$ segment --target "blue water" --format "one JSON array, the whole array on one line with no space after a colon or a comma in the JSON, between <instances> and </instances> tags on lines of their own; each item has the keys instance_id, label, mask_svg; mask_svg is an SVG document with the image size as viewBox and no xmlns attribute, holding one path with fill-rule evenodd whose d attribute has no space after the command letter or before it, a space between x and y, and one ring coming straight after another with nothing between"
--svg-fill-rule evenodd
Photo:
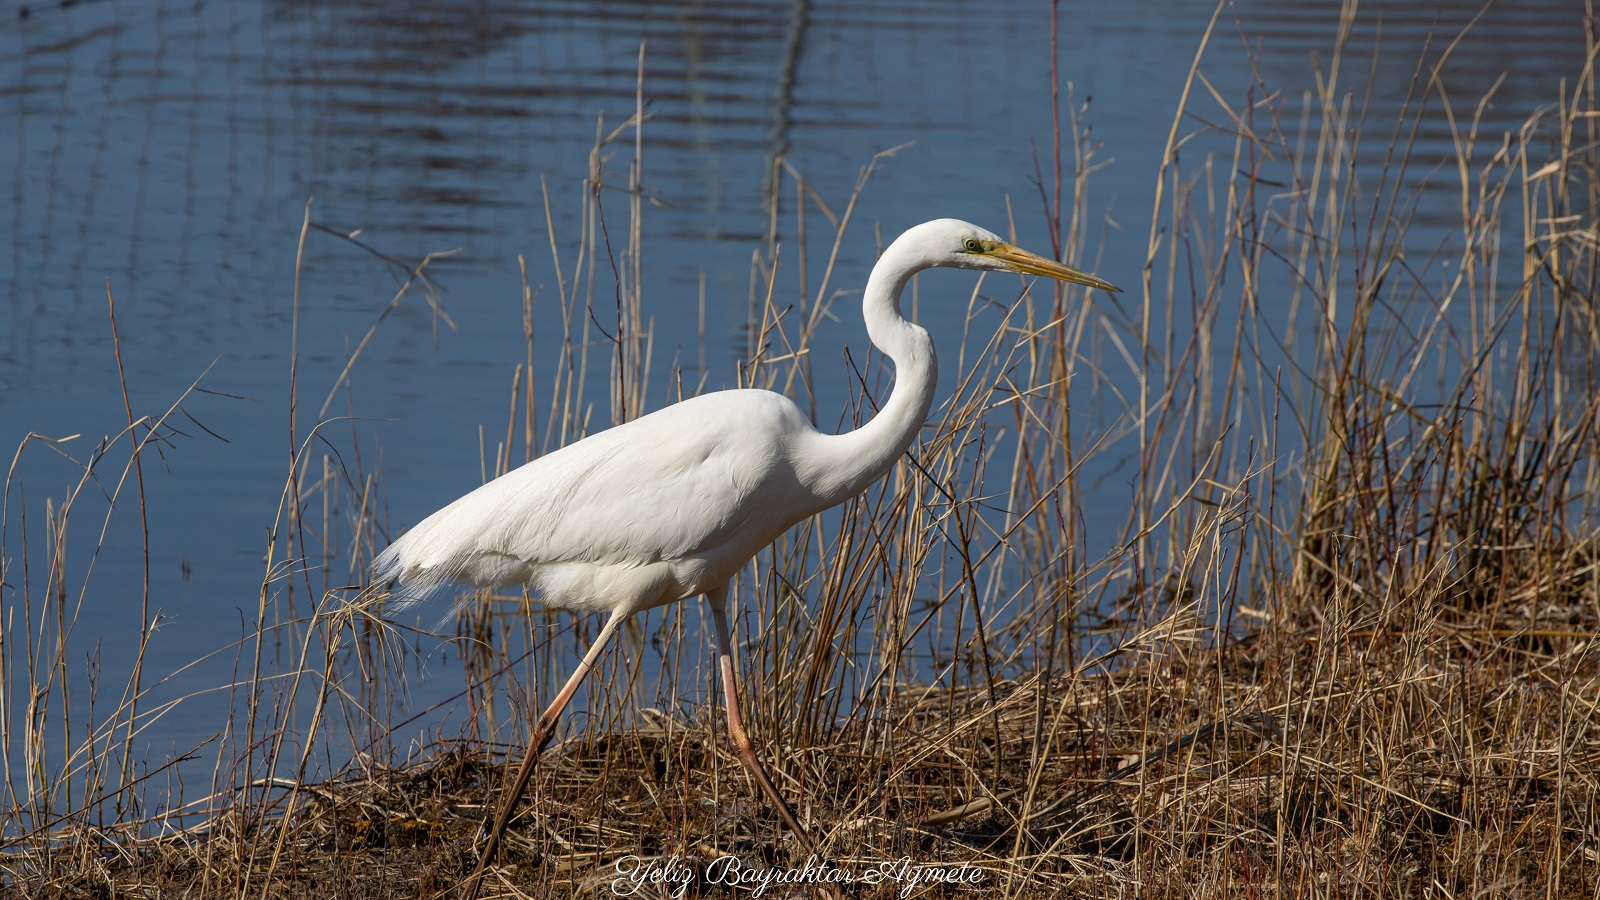
<instances>
[{"instance_id":1,"label":"blue water","mask_svg":"<svg viewBox=\"0 0 1600 900\"><path fill-rule=\"evenodd\" d=\"M780 178L773 215L771 170L780 155L836 210L873 154L898 146L864 191L834 285L861 285L878 242L925 218L960 216L1004 233L1012 216L1023 245L1049 250L1035 166L1049 175L1052 135L1048 3L871 2L549 3L51 2L0 7L0 179L10 178L9 210L0 213L0 443L7 461L21 446L4 531L6 628L17 628L19 598L45 590L46 508L59 509L82 469L26 435L78 438L59 447L81 463L127 423L106 307L114 295L127 388L134 415L160 415L182 398L169 443L144 465L153 609L161 613L144 679L148 685L251 630L292 449L289 403L297 247L303 214L408 264L433 251L460 250L431 268L453 330L413 291L383 325L329 411L361 417L326 427L327 447L353 471L380 472L385 522L401 529L481 481L481 447L504 433L512 370L522 359L520 253L540 294L535 327L550 340L557 316L542 187L548 184L558 243L571 255L591 146L633 113L642 42L645 100L643 183L655 200L643 217L645 304L654 326L652 408L670 400L673 362L709 388L732 386L746 349L751 261L775 220L781 240L795 241L795 181ZM1214 8L1206 2L1062 4L1058 61L1105 165L1088 181L1086 258L1110 281L1139 285L1159 160L1190 63ZM126 483L97 555L104 497L118 488L117 453L71 509L66 592L82 599L69 662L102 668L102 684L123 684L136 646L143 567L135 487ZM1486 116L1487 133L1513 129L1582 68L1581 12L1566 0L1495 4L1455 50L1441 83L1469 105L1504 76ZM296 438L305 438L349 353L396 293L392 271L359 248L316 230L307 239L299 299ZM1253 63L1263 81L1292 99L1310 88L1331 53L1341 5L1238 2L1220 15L1203 70L1227 101L1243 105ZM1434 54L1475 16L1479 5L1390 2L1363 4L1347 53L1347 85L1371 93L1369 123L1387 137L1431 33ZM865 348L865 334L847 295L816 337L818 420L832 423L847 393L833 347ZM152 761L211 736L229 707L225 695L198 696L147 732ZM919 318L937 335L960 331L970 277L943 273L924 282ZM1108 462L1096 480L1106 494L1086 507L1094 530L1117 530L1127 477ZM175 696L232 679L233 653L179 673L155 696ZM1451 135L1430 125L1419 137L1417 159L1445 160ZM1445 230L1455 216L1445 188L1419 220ZM610 149L609 174L621 184L632 156L631 135ZM419 706L461 687L446 678L411 686ZM813 266L832 235L814 209L808 212ZM627 197L615 191L604 202L620 245ZM606 420L601 363L595 417Z\"/></svg>"}]
</instances>

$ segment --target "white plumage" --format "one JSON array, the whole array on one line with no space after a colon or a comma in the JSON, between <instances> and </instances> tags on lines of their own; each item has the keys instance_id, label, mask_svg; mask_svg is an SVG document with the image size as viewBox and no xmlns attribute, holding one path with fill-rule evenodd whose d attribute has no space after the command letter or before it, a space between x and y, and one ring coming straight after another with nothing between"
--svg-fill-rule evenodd
<instances>
[{"instance_id":1,"label":"white plumage","mask_svg":"<svg viewBox=\"0 0 1600 900\"><path fill-rule=\"evenodd\" d=\"M938 368L928 332L905 319L898 308L901 291L913 273L938 266L1039 275L1115 291L1108 282L1009 245L992 233L959 220L941 219L915 226L891 244L872 270L862 300L869 339L893 361L897 375L891 396L874 418L854 432L823 435L787 397L761 390L724 391L689 399L554 451L478 488L423 520L376 558L375 580L423 593L452 581L487 586L528 585L550 606L612 612L592 648L533 728L529 752L502 802L467 891L471 899L566 704L617 626L634 612L704 594L715 626L731 741L754 778L808 852L813 846L757 757L739 717L727 604L727 584L740 568L794 523L846 500L882 476L912 443L931 406Z\"/></svg>"},{"instance_id":2,"label":"white plumage","mask_svg":"<svg viewBox=\"0 0 1600 900\"><path fill-rule=\"evenodd\" d=\"M789 399L765 390L715 392L686 400L549 453L465 495L422 521L387 549L375 563L378 580L393 578L422 593L451 582L506 587L527 584L551 606L584 610L626 609L633 612L698 595L727 582L739 568L792 524L831 505L832 499L804 481L791 460L808 454L805 443L821 438Z\"/></svg>"}]
</instances>

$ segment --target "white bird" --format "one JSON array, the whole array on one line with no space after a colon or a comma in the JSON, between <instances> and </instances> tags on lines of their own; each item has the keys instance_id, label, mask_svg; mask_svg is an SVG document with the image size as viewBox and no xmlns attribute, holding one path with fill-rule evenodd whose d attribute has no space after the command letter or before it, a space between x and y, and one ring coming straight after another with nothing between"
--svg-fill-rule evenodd
<instances>
[{"instance_id":1,"label":"white bird","mask_svg":"<svg viewBox=\"0 0 1600 900\"><path fill-rule=\"evenodd\" d=\"M742 567L792 525L851 498L884 475L915 440L932 404L938 372L933 343L927 331L903 317L898 300L907 281L923 268L945 267L1039 275L1114 292L1120 289L1101 279L1015 247L988 231L960 220L940 219L912 227L891 244L872 269L862 302L869 339L895 364L895 381L889 399L870 422L845 434L820 433L788 397L760 389L727 390L695 397L565 446L481 486L426 518L383 552L374 562L375 584L393 581L420 592L451 582L503 587L527 585L550 607L611 612L593 645L533 728L527 755L502 802L467 892L472 897L564 708L614 632L631 614L704 594L715 627L730 739L747 769L808 853L815 848L759 760L740 717L728 609L728 583Z\"/></svg>"}]
</instances>

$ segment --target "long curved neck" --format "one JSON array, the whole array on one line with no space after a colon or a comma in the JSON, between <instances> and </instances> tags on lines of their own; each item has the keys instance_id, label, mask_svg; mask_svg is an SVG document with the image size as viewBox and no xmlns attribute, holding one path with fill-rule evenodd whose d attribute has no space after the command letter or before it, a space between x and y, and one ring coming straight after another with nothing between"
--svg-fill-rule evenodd
<instances>
[{"instance_id":1,"label":"long curved neck","mask_svg":"<svg viewBox=\"0 0 1600 900\"><path fill-rule=\"evenodd\" d=\"M930 334L902 316L899 305L902 290L913 274L926 266L908 258L912 255L891 246L871 272L863 299L863 314L870 341L895 364L895 380L891 395L878 414L859 429L840 435L821 435L817 445L817 467L811 474L812 488L829 507L849 498L883 476L916 438L931 408L937 379L937 362Z\"/></svg>"}]
</instances>

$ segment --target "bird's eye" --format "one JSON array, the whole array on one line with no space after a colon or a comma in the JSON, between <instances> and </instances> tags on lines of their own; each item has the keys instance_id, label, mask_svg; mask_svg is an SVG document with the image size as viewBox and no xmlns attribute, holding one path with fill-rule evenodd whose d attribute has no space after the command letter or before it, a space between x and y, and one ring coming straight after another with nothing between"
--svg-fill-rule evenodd
<instances>
[{"instance_id":1,"label":"bird's eye","mask_svg":"<svg viewBox=\"0 0 1600 900\"><path fill-rule=\"evenodd\" d=\"M964 243L964 248L969 252L982 252L984 248L982 243L977 238L967 238Z\"/></svg>"}]
</instances>

